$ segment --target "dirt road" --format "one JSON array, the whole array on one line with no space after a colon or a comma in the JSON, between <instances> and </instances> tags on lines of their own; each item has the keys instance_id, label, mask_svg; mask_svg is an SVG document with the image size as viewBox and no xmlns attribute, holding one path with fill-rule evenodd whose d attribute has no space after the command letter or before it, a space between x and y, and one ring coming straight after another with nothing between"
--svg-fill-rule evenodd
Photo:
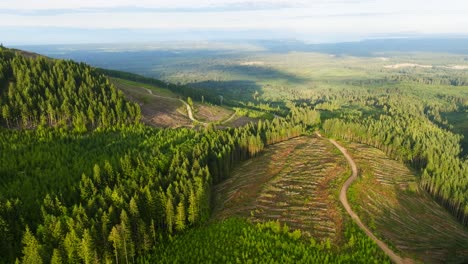
<instances>
[{"instance_id":1,"label":"dirt road","mask_svg":"<svg viewBox=\"0 0 468 264\"><path fill-rule=\"evenodd\" d=\"M207 125L207 123L200 121L194 118L192 110L189 104L187 103L183 100L178 98L162 96L153 94L152 90L148 89L146 89L151 95L156 97L168 99L173 100L177 100L181 102L186 106L189 119L192 121L197 122L204 125Z\"/></svg>"},{"instance_id":2,"label":"dirt road","mask_svg":"<svg viewBox=\"0 0 468 264\"><path fill-rule=\"evenodd\" d=\"M357 179L358 175L357 167L354 161L345 148L332 139L328 140L339 149L345 157L350 165L352 170L352 174L346 181L340 190L340 194L339 198L345 209L354 221L366 234L369 237L386 253L393 262L398 264L403 263L407 263L411 261L404 260L388 247L388 245L376 237L362 222L357 214L352 210L350 206L346 195L349 188L353 181ZM322 137L317 131L317 136Z\"/></svg>"},{"instance_id":3,"label":"dirt road","mask_svg":"<svg viewBox=\"0 0 468 264\"><path fill-rule=\"evenodd\" d=\"M232 119L236 117L236 113L234 112L229 118L221 122L221 124L225 124L232 120Z\"/></svg>"}]
</instances>

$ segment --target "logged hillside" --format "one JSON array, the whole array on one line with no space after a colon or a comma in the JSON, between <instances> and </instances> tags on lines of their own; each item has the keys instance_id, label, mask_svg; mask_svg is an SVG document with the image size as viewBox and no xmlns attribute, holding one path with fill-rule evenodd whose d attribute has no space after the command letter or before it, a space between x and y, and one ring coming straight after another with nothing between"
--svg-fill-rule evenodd
<instances>
[{"instance_id":1,"label":"logged hillside","mask_svg":"<svg viewBox=\"0 0 468 264\"><path fill-rule=\"evenodd\" d=\"M23 53L1 48L0 53L0 90L1 122L5 127L27 129L39 127L60 127L73 129L81 132L97 128L109 128L113 126L119 126L138 122L140 118L140 110L137 105L125 100L123 93L117 90L105 77L86 65L64 60L53 60L40 56L24 56Z\"/></svg>"}]
</instances>

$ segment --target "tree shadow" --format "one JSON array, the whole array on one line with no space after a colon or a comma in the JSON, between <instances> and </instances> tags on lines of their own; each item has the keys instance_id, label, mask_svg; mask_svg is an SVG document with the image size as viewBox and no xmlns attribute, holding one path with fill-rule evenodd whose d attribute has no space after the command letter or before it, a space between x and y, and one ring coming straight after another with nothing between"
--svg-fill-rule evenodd
<instances>
[{"instance_id":1,"label":"tree shadow","mask_svg":"<svg viewBox=\"0 0 468 264\"><path fill-rule=\"evenodd\" d=\"M208 68L208 70L212 70L226 72L230 74L240 75L250 79L250 78L258 80L284 80L296 84L302 84L306 82L306 79L299 77L296 75L271 67L259 65L241 65L231 64L229 65L215 65Z\"/></svg>"}]
</instances>

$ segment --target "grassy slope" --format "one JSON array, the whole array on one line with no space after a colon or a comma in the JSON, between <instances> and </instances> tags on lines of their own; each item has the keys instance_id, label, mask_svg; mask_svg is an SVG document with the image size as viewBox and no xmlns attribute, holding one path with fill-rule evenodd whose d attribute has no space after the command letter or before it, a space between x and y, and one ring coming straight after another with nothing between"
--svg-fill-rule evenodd
<instances>
[{"instance_id":1,"label":"grassy slope","mask_svg":"<svg viewBox=\"0 0 468 264\"><path fill-rule=\"evenodd\" d=\"M387 241L405 255L426 263L457 262L468 260L468 230L458 223L449 213L430 198L428 194L418 187L416 175L405 166L398 162L387 158L384 153L379 150L360 144L351 143L346 146L353 156L361 173L359 180L352 186L349 192L350 201L354 210L358 213L363 221L379 236Z\"/></svg>"}]
</instances>

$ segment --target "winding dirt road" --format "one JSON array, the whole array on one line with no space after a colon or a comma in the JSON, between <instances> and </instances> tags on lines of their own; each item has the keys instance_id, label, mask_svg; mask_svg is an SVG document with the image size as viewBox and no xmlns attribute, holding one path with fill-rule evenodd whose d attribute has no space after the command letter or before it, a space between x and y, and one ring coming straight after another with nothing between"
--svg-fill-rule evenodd
<instances>
[{"instance_id":1,"label":"winding dirt road","mask_svg":"<svg viewBox=\"0 0 468 264\"><path fill-rule=\"evenodd\" d=\"M347 212L358 226L366 233L366 235L372 239L389 257L393 262L398 264L403 263L408 263L408 261L405 261L392 250L388 246L388 245L376 237L362 222L357 214L352 210L350 206L346 195L349 188L353 181L357 179L358 175L357 167L354 161L345 148L332 139L328 139L333 145L339 149L342 154L343 154L350 165L352 170L352 174L346 181L341 188L339 197L340 201L343 205ZM322 137L320 133L316 132L317 136Z\"/></svg>"},{"instance_id":2,"label":"winding dirt road","mask_svg":"<svg viewBox=\"0 0 468 264\"><path fill-rule=\"evenodd\" d=\"M152 90L145 88L148 92L150 94L155 97L163 98L173 100L177 100L181 102L186 106L189 119L192 121L197 122L204 125L208 125L208 123L195 119L194 115L193 117L193 112L191 106L183 100L178 98L155 95ZM232 120L236 115L235 111L229 118L221 122L221 124L224 124Z\"/></svg>"},{"instance_id":3,"label":"winding dirt road","mask_svg":"<svg viewBox=\"0 0 468 264\"><path fill-rule=\"evenodd\" d=\"M221 124L224 124L229 122L230 121L235 117L236 117L236 112L234 112L229 118L221 122Z\"/></svg>"},{"instance_id":4,"label":"winding dirt road","mask_svg":"<svg viewBox=\"0 0 468 264\"><path fill-rule=\"evenodd\" d=\"M173 100L177 100L181 102L186 106L189 119L192 121L200 123L204 125L207 125L207 123L200 121L194 118L192 110L189 104L187 103L183 100L178 98L162 96L158 95L155 95L150 89L146 89L151 95L156 97L168 99Z\"/></svg>"}]
</instances>

